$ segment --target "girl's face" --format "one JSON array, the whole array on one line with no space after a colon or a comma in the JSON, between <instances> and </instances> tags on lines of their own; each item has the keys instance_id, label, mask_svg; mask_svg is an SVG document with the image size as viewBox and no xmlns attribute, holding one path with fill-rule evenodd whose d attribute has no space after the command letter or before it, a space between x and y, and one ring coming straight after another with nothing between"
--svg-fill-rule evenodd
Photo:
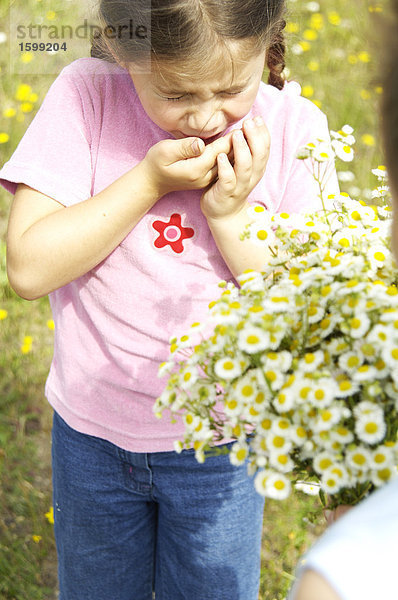
<instances>
[{"instance_id":1,"label":"girl's face","mask_svg":"<svg viewBox=\"0 0 398 600\"><path fill-rule=\"evenodd\" d=\"M217 62L216 68L211 69L209 64L208 74L198 78L194 71L179 75L164 63L154 67L150 73L140 73L127 66L143 108L154 123L177 139L193 136L201 138L208 142L247 115L255 100L264 69L265 51L244 61L233 58L232 66L230 53L225 53ZM239 56L238 48L234 47L233 57Z\"/></svg>"}]
</instances>

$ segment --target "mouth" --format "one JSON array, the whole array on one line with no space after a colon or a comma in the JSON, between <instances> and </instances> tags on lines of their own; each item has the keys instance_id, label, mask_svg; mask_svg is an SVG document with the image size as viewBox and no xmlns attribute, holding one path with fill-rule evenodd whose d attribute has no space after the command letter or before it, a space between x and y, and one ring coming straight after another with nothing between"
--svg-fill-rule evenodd
<instances>
[{"instance_id":1,"label":"mouth","mask_svg":"<svg viewBox=\"0 0 398 600\"><path fill-rule=\"evenodd\" d=\"M207 145L211 143L223 135L223 132L219 132L219 133L209 137L198 136L205 142L206 146Z\"/></svg>"},{"instance_id":2,"label":"mouth","mask_svg":"<svg viewBox=\"0 0 398 600\"><path fill-rule=\"evenodd\" d=\"M180 131L178 137L184 137L182 138L189 137L197 137L203 140L206 145L210 144L211 143L220 137L224 134L224 130L218 133L211 136L207 136L202 134L196 134L198 135L190 134L188 135Z\"/></svg>"}]
</instances>

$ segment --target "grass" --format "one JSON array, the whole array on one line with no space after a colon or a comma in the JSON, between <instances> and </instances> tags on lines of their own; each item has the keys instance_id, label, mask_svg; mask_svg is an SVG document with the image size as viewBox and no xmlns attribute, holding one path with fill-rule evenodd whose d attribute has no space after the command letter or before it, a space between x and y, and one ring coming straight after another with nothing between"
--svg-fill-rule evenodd
<instances>
[{"instance_id":1,"label":"grass","mask_svg":"<svg viewBox=\"0 0 398 600\"><path fill-rule=\"evenodd\" d=\"M11 196L0 189L0 531L0 599L5 600L53 600L56 596L55 554L52 527L46 515L51 505L50 474L50 444L51 412L44 398L43 389L51 358L52 347L51 316L47 298L30 303L17 299L7 284L5 274L4 240ZM301 83L304 95L317 103L328 116L331 129L338 129L346 123L354 127L357 139L356 160L353 166L340 163L339 171L353 171L353 181L342 184L342 189L356 197L367 199L376 182L370 171L383 161L378 130L378 103L382 91L378 83L375 52L369 41L370 33L374 28L370 20L383 9L383 2L356 0L320 0L318 9L316 3L290 0L287 31L289 77ZM295 566L300 556L324 528L322 513L317 499L298 495L284 502L266 502L260 599L265 600L282 600L291 583ZM9 25L9 1L0 0L0 28L9 38L0 44L0 142L0 164L4 163L12 153L38 108L54 77L54 73L38 74L37 64L46 70L45 58L19 52ZM22 3L13 2L10 24L18 17L19 4L21 19L41 17L46 24L70 23L68 14L59 0L26 0ZM10 49L21 68L19 73L10 72Z\"/></svg>"}]
</instances>

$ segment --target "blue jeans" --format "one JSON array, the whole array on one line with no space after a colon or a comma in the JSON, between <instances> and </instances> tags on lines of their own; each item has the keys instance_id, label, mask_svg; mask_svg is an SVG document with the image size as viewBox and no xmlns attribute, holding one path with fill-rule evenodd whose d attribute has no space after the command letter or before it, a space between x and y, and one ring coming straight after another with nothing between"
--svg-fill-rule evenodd
<instances>
[{"instance_id":1,"label":"blue jeans","mask_svg":"<svg viewBox=\"0 0 398 600\"><path fill-rule=\"evenodd\" d=\"M156 600L254 600L258 598L263 500L255 491L252 478L248 477L246 466L237 467L230 464L228 455L208 456L204 464L197 463L192 450L184 450L180 455L174 452L136 453L122 450L110 442L72 430L58 415L54 413L52 451L55 531L59 568L60 600L151 600L155 591Z\"/></svg>"}]
</instances>

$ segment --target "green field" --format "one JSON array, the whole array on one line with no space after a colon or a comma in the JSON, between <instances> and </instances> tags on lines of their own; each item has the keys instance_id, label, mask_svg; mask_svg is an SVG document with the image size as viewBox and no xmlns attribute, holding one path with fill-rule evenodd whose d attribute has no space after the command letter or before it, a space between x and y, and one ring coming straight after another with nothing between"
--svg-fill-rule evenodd
<instances>
[{"instance_id":1,"label":"green field","mask_svg":"<svg viewBox=\"0 0 398 600\"><path fill-rule=\"evenodd\" d=\"M51 412L42 393L51 358L53 329L48 300L43 299L30 303L17 298L7 284L5 269L5 234L11 196L1 188L0 193L0 600L48 600L56 598L56 561L51 520L50 446ZM302 93L318 104L328 116L330 129L340 129L346 122L354 128L357 140L355 163L338 164L338 170L344 172L341 188L357 198L368 200L372 189L377 183L370 170L383 163L378 122L378 105L382 92L378 79L377 43L371 41L376 35L375 21L383 11L384 2L360 0L322 0L311 2L288 0L287 50L288 77L302 84ZM34 18L47 25L79 24L75 1L26 0L17 2L0 0L0 165L7 161L39 107L47 90L60 68L78 56L76 47L72 47L59 62L45 63L54 57L19 49L14 25ZM295 565L300 555L325 527L322 512L316 499L298 495L284 502L267 502L264 526L263 561L260 596L262 600L282 600L291 582Z\"/></svg>"}]
</instances>

